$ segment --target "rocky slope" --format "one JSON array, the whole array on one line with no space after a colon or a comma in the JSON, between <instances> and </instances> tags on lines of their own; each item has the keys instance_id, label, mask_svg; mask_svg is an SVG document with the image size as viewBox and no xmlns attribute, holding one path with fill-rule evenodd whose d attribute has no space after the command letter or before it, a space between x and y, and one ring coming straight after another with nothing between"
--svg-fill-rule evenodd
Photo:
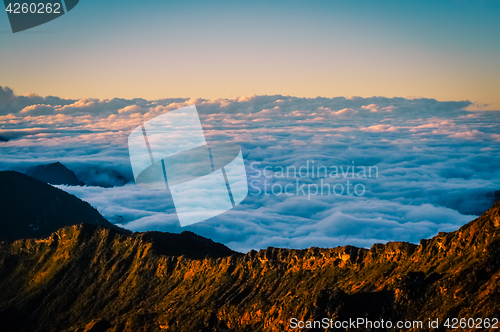
<instances>
[{"instance_id":1,"label":"rocky slope","mask_svg":"<svg viewBox=\"0 0 500 332\"><path fill-rule=\"evenodd\" d=\"M68 193L43 182L18 172L10 171L0 171L0 239L14 239L44 237L65 226L77 224L84 222L97 224L120 230L110 223L95 209L87 203Z\"/></svg>"},{"instance_id":2,"label":"rocky slope","mask_svg":"<svg viewBox=\"0 0 500 332\"><path fill-rule=\"evenodd\" d=\"M442 233L417 245L398 242L374 245L370 250L348 246L329 249L311 248L307 250L294 250L271 248L242 255L191 233L175 234L149 233L122 234L117 231L93 225L79 225L64 228L41 240L22 240L0 243L0 327L5 331L287 331L291 317L301 320L328 318L340 320L363 317L373 320L423 320L427 325L427 318L440 318L441 325L446 318L500 317L500 201L479 218L450 233ZM424 328L404 331L425 331L430 329ZM324 331L324 329L310 329L306 331Z\"/></svg>"}]
</instances>

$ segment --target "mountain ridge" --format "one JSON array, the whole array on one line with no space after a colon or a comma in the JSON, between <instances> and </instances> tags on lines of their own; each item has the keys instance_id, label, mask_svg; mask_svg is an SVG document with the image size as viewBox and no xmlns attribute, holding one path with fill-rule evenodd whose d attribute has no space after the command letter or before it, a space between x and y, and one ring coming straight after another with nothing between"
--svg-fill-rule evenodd
<instances>
[{"instance_id":1,"label":"mountain ridge","mask_svg":"<svg viewBox=\"0 0 500 332\"><path fill-rule=\"evenodd\" d=\"M332 248L287 249L271 248L240 254L217 246L216 255L197 256L177 255L182 252L155 247L155 241L161 241L161 237L203 239L191 233L175 234L145 233L123 234L97 225L76 225L63 228L44 239L31 239L0 243L0 325L18 331L164 331L285 331L292 317L302 320L327 318L340 319L363 317L371 319L410 319L478 317L493 317L499 313L500 265L500 201L484 214L453 232L440 234L417 245L403 242L376 244L369 249L347 246ZM7 324L6 317L21 317L20 322Z\"/></svg>"},{"instance_id":2,"label":"mountain ridge","mask_svg":"<svg viewBox=\"0 0 500 332\"><path fill-rule=\"evenodd\" d=\"M25 170L25 174L32 177L44 182L55 185L85 186L85 183L79 180L74 172L59 162L56 162L48 164L41 164L36 166L32 166Z\"/></svg>"},{"instance_id":3,"label":"mountain ridge","mask_svg":"<svg viewBox=\"0 0 500 332\"><path fill-rule=\"evenodd\" d=\"M0 239L13 239L45 237L64 226L86 222L98 224L118 230L119 228L109 222L94 208L88 203L64 191L32 177L15 171L0 171L0 209L2 213L0 217ZM123 229L122 232L130 232Z\"/></svg>"}]
</instances>

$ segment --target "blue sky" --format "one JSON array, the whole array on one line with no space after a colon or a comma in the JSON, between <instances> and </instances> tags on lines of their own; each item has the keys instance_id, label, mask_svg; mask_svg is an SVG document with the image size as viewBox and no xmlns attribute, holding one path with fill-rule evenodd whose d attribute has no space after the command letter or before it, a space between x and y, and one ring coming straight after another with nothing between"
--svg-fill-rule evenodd
<instances>
[{"instance_id":1,"label":"blue sky","mask_svg":"<svg viewBox=\"0 0 500 332\"><path fill-rule=\"evenodd\" d=\"M10 33L6 14L0 16L0 73L0 85L13 87L19 94L34 93L71 98L111 98L115 97L156 99L170 97L233 97L252 94L278 94L304 97L371 96L401 97L416 96L446 100L471 100L476 108L499 109L500 43L500 5L498 1L224 1L110 1L102 2L86 0L80 2L74 10L58 19L27 31L15 34Z\"/></svg>"},{"instance_id":2,"label":"blue sky","mask_svg":"<svg viewBox=\"0 0 500 332\"><path fill-rule=\"evenodd\" d=\"M499 189L500 93L500 1L105 1L83 0L70 12L49 23L13 35L6 14L0 14L0 136L10 140L0 143L0 169L24 170L31 165L61 161L90 186L62 188L91 203L109 220L136 231L155 230L178 232L188 229L242 251L270 246L299 248L350 244L364 246L392 240L417 241L443 231L453 230L486 210L493 202L486 194ZM354 165L378 166L380 178L358 180L367 190L362 196L250 195L242 204L218 217L183 229L179 226L169 194L141 190L132 181L126 139L131 130L152 117L189 104L196 104L209 140L232 140L242 147L249 177L251 162L260 162L258 167L301 166L310 161L330 167ZM272 185L287 185L296 179L258 177ZM305 184L315 184L319 179L304 179Z\"/></svg>"}]
</instances>

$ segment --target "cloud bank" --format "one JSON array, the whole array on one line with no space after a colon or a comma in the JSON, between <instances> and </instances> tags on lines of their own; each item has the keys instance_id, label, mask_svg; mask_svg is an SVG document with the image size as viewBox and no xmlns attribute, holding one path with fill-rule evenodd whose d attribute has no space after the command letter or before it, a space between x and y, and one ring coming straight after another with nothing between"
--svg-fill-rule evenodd
<instances>
[{"instance_id":1,"label":"cloud bank","mask_svg":"<svg viewBox=\"0 0 500 332\"><path fill-rule=\"evenodd\" d=\"M367 247L375 243L395 240L415 242L441 231L452 231L486 210L493 203L487 193L500 189L500 112L474 112L464 110L472 104L467 101L442 102L431 99L413 99L376 97L300 98L285 96L251 96L215 100L176 98L149 101L142 99L120 99L102 100L89 98L78 100L32 95L16 96L12 90L0 87L0 105L1 169L23 170L37 164L59 161L74 171L89 187L59 187L93 204L110 221L135 231L156 230L175 232L190 230L241 251L264 248L269 246L299 248L314 246L329 247L348 244ZM233 141L242 147L250 184L248 197L234 209L207 221L183 228L179 226L173 203L168 191L152 191L139 188L133 182L127 147L127 136L132 129L155 116L190 104L196 104L208 142ZM280 171L289 167L309 169L309 176L284 176ZM311 194L327 184L337 189L344 188L343 194ZM377 176L357 176L363 167L376 167ZM313 171L312 167L337 171L338 176ZM291 195L282 191L288 184L290 191ZM351 192L357 184L358 194Z\"/></svg>"}]
</instances>

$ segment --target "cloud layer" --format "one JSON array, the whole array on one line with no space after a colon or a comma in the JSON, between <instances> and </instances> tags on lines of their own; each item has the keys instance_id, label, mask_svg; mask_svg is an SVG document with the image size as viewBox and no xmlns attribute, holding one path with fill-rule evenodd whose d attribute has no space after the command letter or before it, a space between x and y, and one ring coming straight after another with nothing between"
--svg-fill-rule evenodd
<instances>
[{"instance_id":1,"label":"cloud layer","mask_svg":"<svg viewBox=\"0 0 500 332\"><path fill-rule=\"evenodd\" d=\"M412 99L375 97L299 98L284 96L253 96L213 100L176 98L151 101L140 99L127 100L123 99L102 100L94 99L71 100L33 95L17 96L8 88L0 88L0 136L7 141L2 143L0 168L22 170L37 164L59 161L76 172L77 176L92 186L61 188L89 202L111 221L136 231L157 230L176 232L190 230L241 251L272 246L300 248L315 246L329 247L347 244L369 247L372 243L399 240L414 242L442 231L453 230L487 209L492 202L486 193L500 189L500 112L472 112L464 110L471 102L441 102L431 99ZM139 188L133 183L126 142L130 131L147 120L163 113L190 104L196 104L208 142L233 141L242 146L249 183L249 195L238 207L207 221L184 228L179 227L173 203L168 191L151 191ZM359 194L310 194L326 183L337 189L357 186ZM288 167L309 169L308 177L285 176L279 171ZM338 177L315 173L311 165L337 171ZM362 167L375 167L378 176L357 176ZM295 194L278 193L289 184ZM298 188L311 188L303 194Z\"/></svg>"}]
</instances>

